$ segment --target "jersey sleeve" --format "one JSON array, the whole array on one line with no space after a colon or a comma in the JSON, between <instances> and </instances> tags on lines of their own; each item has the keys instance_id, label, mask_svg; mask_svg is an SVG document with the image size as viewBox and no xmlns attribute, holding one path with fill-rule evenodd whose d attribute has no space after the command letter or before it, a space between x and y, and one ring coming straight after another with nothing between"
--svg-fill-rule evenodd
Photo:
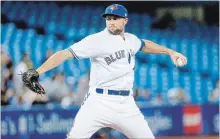
<instances>
[{"instance_id":1,"label":"jersey sleeve","mask_svg":"<svg viewBox=\"0 0 220 139\"><path fill-rule=\"evenodd\" d=\"M90 58L95 57L99 55L101 51L99 45L98 46L98 41L95 36L93 36L91 35L72 45L68 48L67 48L72 54L76 59Z\"/></svg>"},{"instance_id":2,"label":"jersey sleeve","mask_svg":"<svg viewBox=\"0 0 220 139\"><path fill-rule=\"evenodd\" d=\"M132 42L135 49L135 53L137 53L137 52L142 50L142 49L145 45L144 41L143 40L138 38L137 36L133 35L133 37Z\"/></svg>"}]
</instances>

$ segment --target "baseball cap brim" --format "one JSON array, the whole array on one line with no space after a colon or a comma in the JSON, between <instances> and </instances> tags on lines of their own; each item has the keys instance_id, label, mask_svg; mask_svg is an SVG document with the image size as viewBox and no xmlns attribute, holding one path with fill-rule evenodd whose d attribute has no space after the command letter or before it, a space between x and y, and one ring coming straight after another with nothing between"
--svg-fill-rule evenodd
<instances>
[{"instance_id":1,"label":"baseball cap brim","mask_svg":"<svg viewBox=\"0 0 220 139\"><path fill-rule=\"evenodd\" d=\"M101 16L104 18L108 15L113 15L121 17L126 18L126 17L116 14L111 13L113 14L107 14L103 13Z\"/></svg>"}]
</instances>

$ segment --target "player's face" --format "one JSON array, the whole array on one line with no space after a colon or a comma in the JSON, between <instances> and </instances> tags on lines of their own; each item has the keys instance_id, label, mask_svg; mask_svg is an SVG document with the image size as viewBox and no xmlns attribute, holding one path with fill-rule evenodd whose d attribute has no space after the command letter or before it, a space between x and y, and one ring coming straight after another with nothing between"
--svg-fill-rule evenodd
<instances>
[{"instance_id":1,"label":"player's face","mask_svg":"<svg viewBox=\"0 0 220 139\"><path fill-rule=\"evenodd\" d=\"M122 33L124 30L126 24L128 20L129 19L117 16L111 15L107 15L106 18L106 25L108 29L109 32L114 35L118 35Z\"/></svg>"}]
</instances>

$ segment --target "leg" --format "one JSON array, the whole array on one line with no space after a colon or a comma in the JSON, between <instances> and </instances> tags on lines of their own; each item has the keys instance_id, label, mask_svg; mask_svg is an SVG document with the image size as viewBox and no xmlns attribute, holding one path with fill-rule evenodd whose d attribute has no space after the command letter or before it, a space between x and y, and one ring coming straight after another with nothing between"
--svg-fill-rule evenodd
<instances>
[{"instance_id":1,"label":"leg","mask_svg":"<svg viewBox=\"0 0 220 139\"><path fill-rule=\"evenodd\" d=\"M128 137L132 139L134 138L137 139L144 139L142 138L149 139L155 139L155 138L151 130L148 125L147 121L145 120L143 115L140 112L140 114L133 116L125 117L121 118L121 120L118 125L119 126L119 130L123 133Z\"/></svg>"},{"instance_id":2,"label":"leg","mask_svg":"<svg viewBox=\"0 0 220 139\"><path fill-rule=\"evenodd\" d=\"M128 137L134 139L132 138L139 139L144 139L142 138L149 139L155 139L155 138L151 130L148 125L147 121L144 119L144 115L141 113L134 100L132 96L124 101L121 108L122 108L122 113L118 116L117 121L117 128Z\"/></svg>"},{"instance_id":3,"label":"leg","mask_svg":"<svg viewBox=\"0 0 220 139\"><path fill-rule=\"evenodd\" d=\"M95 121L95 117L91 116L90 114L86 113L88 115L84 115L82 111L79 111L74 121L74 124L71 130L67 136L67 139L86 139L90 138L93 134L101 128L102 128L102 125L99 123ZM85 116L82 116L83 115Z\"/></svg>"},{"instance_id":4,"label":"leg","mask_svg":"<svg viewBox=\"0 0 220 139\"><path fill-rule=\"evenodd\" d=\"M90 94L86 101L84 101L84 103L81 107L78 113L75 118L73 127L67 136L67 139L87 139L91 137L95 132L104 127L108 126L112 124L111 114L112 112L108 110L104 104L103 106L102 99L98 97L94 94Z\"/></svg>"},{"instance_id":5,"label":"leg","mask_svg":"<svg viewBox=\"0 0 220 139\"><path fill-rule=\"evenodd\" d=\"M74 124L70 132L68 133L67 138L68 139L87 139L91 137L94 133L104 126L104 125L100 123L102 122L98 122L98 119L99 113L94 112L95 108L94 110L95 105L94 103L90 103L88 97L88 99L81 107L76 116L74 120Z\"/></svg>"}]
</instances>

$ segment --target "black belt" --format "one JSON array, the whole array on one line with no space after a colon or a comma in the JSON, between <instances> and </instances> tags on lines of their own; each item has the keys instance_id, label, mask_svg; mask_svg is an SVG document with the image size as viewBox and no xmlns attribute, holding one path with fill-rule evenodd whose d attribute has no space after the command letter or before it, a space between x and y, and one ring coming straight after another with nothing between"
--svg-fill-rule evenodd
<instances>
[{"instance_id":1,"label":"black belt","mask_svg":"<svg viewBox=\"0 0 220 139\"><path fill-rule=\"evenodd\" d=\"M125 90L119 90L121 91L113 90L109 90L106 92L110 95L118 95L125 96L129 96L130 92L131 91ZM104 89L97 88L96 91L97 93L102 94L104 93Z\"/></svg>"}]
</instances>

